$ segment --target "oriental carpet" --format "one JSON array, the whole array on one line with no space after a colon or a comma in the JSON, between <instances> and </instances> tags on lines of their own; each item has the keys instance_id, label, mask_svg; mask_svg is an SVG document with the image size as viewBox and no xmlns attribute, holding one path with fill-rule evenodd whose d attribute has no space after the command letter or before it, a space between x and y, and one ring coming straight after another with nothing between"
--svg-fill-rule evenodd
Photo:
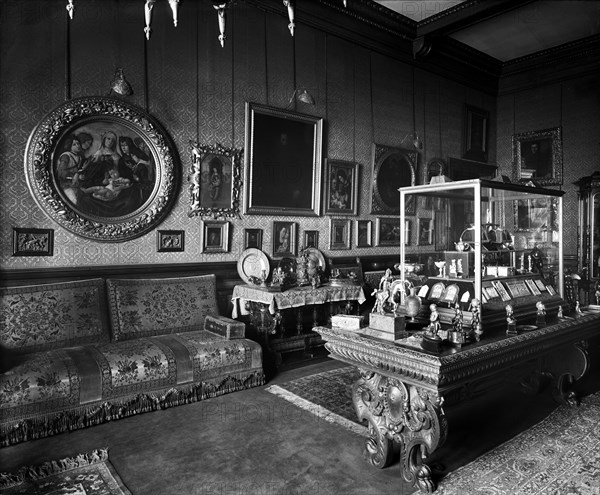
<instances>
[{"instance_id":1,"label":"oriental carpet","mask_svg":"<svg viewBox=\"0 0 600 495\"><path fill-rule=\"evenodd\" d=\"M46 462L36 466L24 466L14 473L0 473L0 493L6 495L131 495L108 460L108 449L100 449L92 452L58 460Z\"/></svg>"},{"instance_id":2,"label":"oriental carpet","mask_svg":"<svg viewBox=\"0 0 600 495\"><path fill-rule=\"evenodd\" d=\"M550 495L598 495L600 491L600 392L583 398L580 407L559 406L543 419L507 441L484 453L471 462L447 474L438 480L439 485L435 493L441 495ZM358 424L352 403L351 386L359 376L355 367L344 367L266 387L268 391L330 422L338 424L363 436L367 435L366 426Z\"/></svg>"}]
</instances>

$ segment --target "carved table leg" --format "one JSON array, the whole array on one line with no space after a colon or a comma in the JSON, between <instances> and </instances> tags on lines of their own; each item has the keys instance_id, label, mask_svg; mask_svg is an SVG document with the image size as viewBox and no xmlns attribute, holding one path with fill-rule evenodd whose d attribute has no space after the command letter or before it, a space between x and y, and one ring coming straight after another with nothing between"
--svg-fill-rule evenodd
<instances>
[{"instance_id":1,"label":"carved table leg","mask_svg":"<svg viewBox=\"0 0 600 495\"><path fill-rule=\"evenodd\" d=\"M376 467L383 468L391 464L394 443L400 444L401 464L403 478L424 493L432 493L436 487L430 467L423 461L445 442L447 434L447 421L442 407L443 399L434 393L370 371L361 369L361 377L353 386L353 401L359 420L367 420L369 427L369 435L363 453L367 461Z\"/></svg>"},{"instance_id":2,"label":"carved table leg","mask_svg":"<svg viewBox=\"0 0 600 495\"><path fill-rule=\"evenodd\" d=\"M587 341L580 341L561 348L560 352L556 352L549 357L545 367L552 378L554 382L554 396L557 401L566 403L572 406L578 406L580 401L576 394L572 389L572 385L586 374L589 368L589 364L588 345Z\"/></svg>"}]
</instances>

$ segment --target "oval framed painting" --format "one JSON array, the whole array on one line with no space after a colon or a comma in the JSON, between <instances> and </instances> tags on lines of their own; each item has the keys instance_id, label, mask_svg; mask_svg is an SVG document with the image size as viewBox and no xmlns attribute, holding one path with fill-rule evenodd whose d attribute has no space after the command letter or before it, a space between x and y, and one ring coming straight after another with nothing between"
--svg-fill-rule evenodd
<instances>
[{"instance_id":1,"label":"oval framed painting","mask_svg":"<svg viewBox=\"0 0 600 495\"><path fill-rule=\"evenodd\" d=\"M28 185L36 202L51 219L76 235L102 242L120 242L138 237L156 227L168 212L175 199L179 178L179 168L176 163L175 148L168 135L156 120L138 107L120 100L104 97L84 97L66 102L49 113L32 131L25 152L25 171Z\"/></svg>"}]
</instances>

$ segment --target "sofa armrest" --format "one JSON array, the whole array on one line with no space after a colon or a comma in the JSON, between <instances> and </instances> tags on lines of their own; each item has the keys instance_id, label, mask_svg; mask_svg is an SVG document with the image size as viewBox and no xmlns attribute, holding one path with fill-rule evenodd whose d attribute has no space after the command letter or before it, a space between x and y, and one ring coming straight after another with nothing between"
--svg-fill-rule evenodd
<instances>
[{"instance_id":1,"label":"sofa armrest","mask_svg":"<svg viewBox=\"0 0 600 495\"><path fill-rule=\"evenodd\" d=\"M243 323L224 316L215 316L209 315L205 317L204 326L204 330L220 336L228 340L245 338L245 324Z\"/></svg>"}]
</instances>

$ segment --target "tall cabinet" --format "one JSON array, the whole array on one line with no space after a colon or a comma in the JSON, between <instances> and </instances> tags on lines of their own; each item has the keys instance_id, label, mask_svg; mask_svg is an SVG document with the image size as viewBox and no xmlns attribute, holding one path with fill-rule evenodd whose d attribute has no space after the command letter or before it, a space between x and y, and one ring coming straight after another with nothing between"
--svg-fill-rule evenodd
<instances>
[{"instance_id":1,"label":"tall cabinet","mask_svg":"<svg viewBox=\"0 0 600 495\"><path fill-rule=\"evenodd\" d=\"M596 171L590 176L584 177L575 183L579 188L579 227L580 225L578 244L578 270L582 277L582 288L586 293L587 303L600 305L600 171Z\"/></svg>"}]
</instances>

